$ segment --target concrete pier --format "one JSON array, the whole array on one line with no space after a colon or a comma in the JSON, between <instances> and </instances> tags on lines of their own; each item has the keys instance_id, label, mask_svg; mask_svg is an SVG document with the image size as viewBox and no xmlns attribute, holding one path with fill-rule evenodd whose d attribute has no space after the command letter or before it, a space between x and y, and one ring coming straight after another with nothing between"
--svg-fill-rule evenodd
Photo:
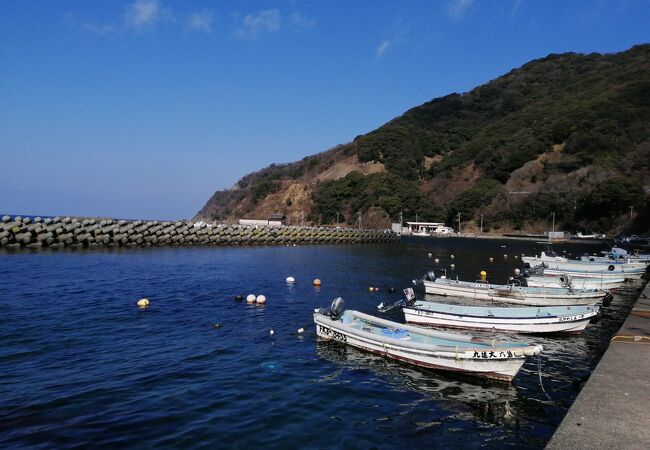
<instances>
[{"instance_id":1,"label":"concrete pier","mask_svg":"<svg viewBox=\"0 0 650 450\"><path fill-rule=\"evenodd\" d=\"M621 328L612 339L609 347L547 446L548 449L650 449L650 283L644 289Z\"/></svg>"},{"instance_id":2,"label":"concrete pier","mask_svg":"<svg viewBox=\"0 0 650 450\"><path fill-rule=\"evenodd\" d=\"M271 245L351 243L395 242L399 239L396 234L388 230L364 230L345 228L311 227L245 226L240 225L195 223L187 221L165 222L136 220L130 221L120 220L67 217L43 218L37 217L33 219L20 217L3 216L0 220L0 248L26 248L35 249L46 248L125 247L239 245Z\"/></svg>"}]
</instances>

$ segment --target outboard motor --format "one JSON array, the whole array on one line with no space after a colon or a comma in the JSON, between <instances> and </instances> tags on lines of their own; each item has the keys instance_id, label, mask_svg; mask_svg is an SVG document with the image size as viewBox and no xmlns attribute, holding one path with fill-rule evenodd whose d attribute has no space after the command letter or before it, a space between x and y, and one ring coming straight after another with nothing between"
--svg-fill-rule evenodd
<instances>
[{"instance_id":1,"label":"outboard motor","mask_svg":"<svg viewBox=\"0 0 650 450\"><path fill-rule=\"evenodd\" d=\"M338 320L343 313L345 309L345 305L344 300L340 297L336 297L333 301L329 308L321 308L317 311L324 315L328 316L333 320Z\"/></svg>"},{"instance_id":2,"label":"outboard motor","mask_svg":"<svg viewBox=\"0 0 650 450\"><path fill-rule=\"evenodd\" d=\"M608 307L610 306L613 299L613 296L609 291L603 299L603 305L604 307Z\"/></svg>"},{"instance_id":3,"label":"outboard motor","mask_svg":"<svg viewBox=\"0 0 650 450\"><path fill-rule=\"evenodd\" d=\"M433 271L427 271L423 277L424 280L433 281L435 281L436 277L435 272Z\"/></svg>"}]
</instances>

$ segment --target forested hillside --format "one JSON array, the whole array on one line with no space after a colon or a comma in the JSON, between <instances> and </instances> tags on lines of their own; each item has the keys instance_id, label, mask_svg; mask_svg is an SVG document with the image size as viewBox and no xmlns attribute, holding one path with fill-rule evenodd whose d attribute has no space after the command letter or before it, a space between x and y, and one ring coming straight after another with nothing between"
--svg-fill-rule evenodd
<instances>
[{"instance_id":1,"label":"forested hillside","mask_svg":"<svg viewBox=\"0 0 650 450\"><path fill-rule=\"evenodd\" d=\"M263 216L271 212L285 212L295 224L299 218L316 223L346 222L354 223L361 211L366 226L386 226L402 212L405 220L445 220L450 224L460 214L464 229L475 227L482 214L486 229L545 229L553 211L559 226L569 230L620 231L625 228L649 229L646 188L650 187L650 45L640 45L619 54L560 54L537 60L464 94L454 93L413 108L383 126L348 143L291 164L274 165L243 177L234 189L216 192L197 216L219 220ZM634 225L629 217L633 211Z\"/></svg>"}]
</instances>

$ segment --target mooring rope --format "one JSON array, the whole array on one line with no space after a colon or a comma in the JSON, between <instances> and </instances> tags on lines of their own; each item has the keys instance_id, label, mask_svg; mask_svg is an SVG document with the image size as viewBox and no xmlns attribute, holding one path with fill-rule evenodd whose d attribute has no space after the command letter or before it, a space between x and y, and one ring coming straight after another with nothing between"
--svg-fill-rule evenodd
<instances>
[{"instance_id":1,"label":"mooring rope","mask_svg":"<svg viewBox=\"0 0 650 450\"><path fill-rule=\"evenodd\" d=\"M546 396L549 401L553 400L551 398L545 390L542 379L541 370L541 357L538 353L537 357L538 363L538 371L539 383L542 391Z\"/></svg>"}]
</instances>

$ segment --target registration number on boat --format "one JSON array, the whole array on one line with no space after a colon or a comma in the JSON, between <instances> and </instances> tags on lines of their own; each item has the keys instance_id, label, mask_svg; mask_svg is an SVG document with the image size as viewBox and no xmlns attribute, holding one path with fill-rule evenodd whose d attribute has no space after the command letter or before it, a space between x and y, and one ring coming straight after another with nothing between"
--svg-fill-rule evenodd
<instances>
[{"instance_id":1,"label":"registration number on boat","mask_svg":"<svg viewBox=\"0 0 650 450\"><path fill-rule=\"evenodd\" d=\"M576 316L572 316L560 317L559 320L561 322L567 322L579 320L584 318L584 315L574 315Z\"/></svg>"},{"instance_id":2,"label":"registration number on boat","mask_svg":"<svg viewBox=\"0 0 650 450\"><path fill-rule=\"evenodd\" d=\"M319 324L318 326L319 328L318 330L319 334L322 334L332 338L333 339L342 342L347 342L347 337L343 334L337 331L333 330L332 329Z\"/></svg>"}]
</instances>

